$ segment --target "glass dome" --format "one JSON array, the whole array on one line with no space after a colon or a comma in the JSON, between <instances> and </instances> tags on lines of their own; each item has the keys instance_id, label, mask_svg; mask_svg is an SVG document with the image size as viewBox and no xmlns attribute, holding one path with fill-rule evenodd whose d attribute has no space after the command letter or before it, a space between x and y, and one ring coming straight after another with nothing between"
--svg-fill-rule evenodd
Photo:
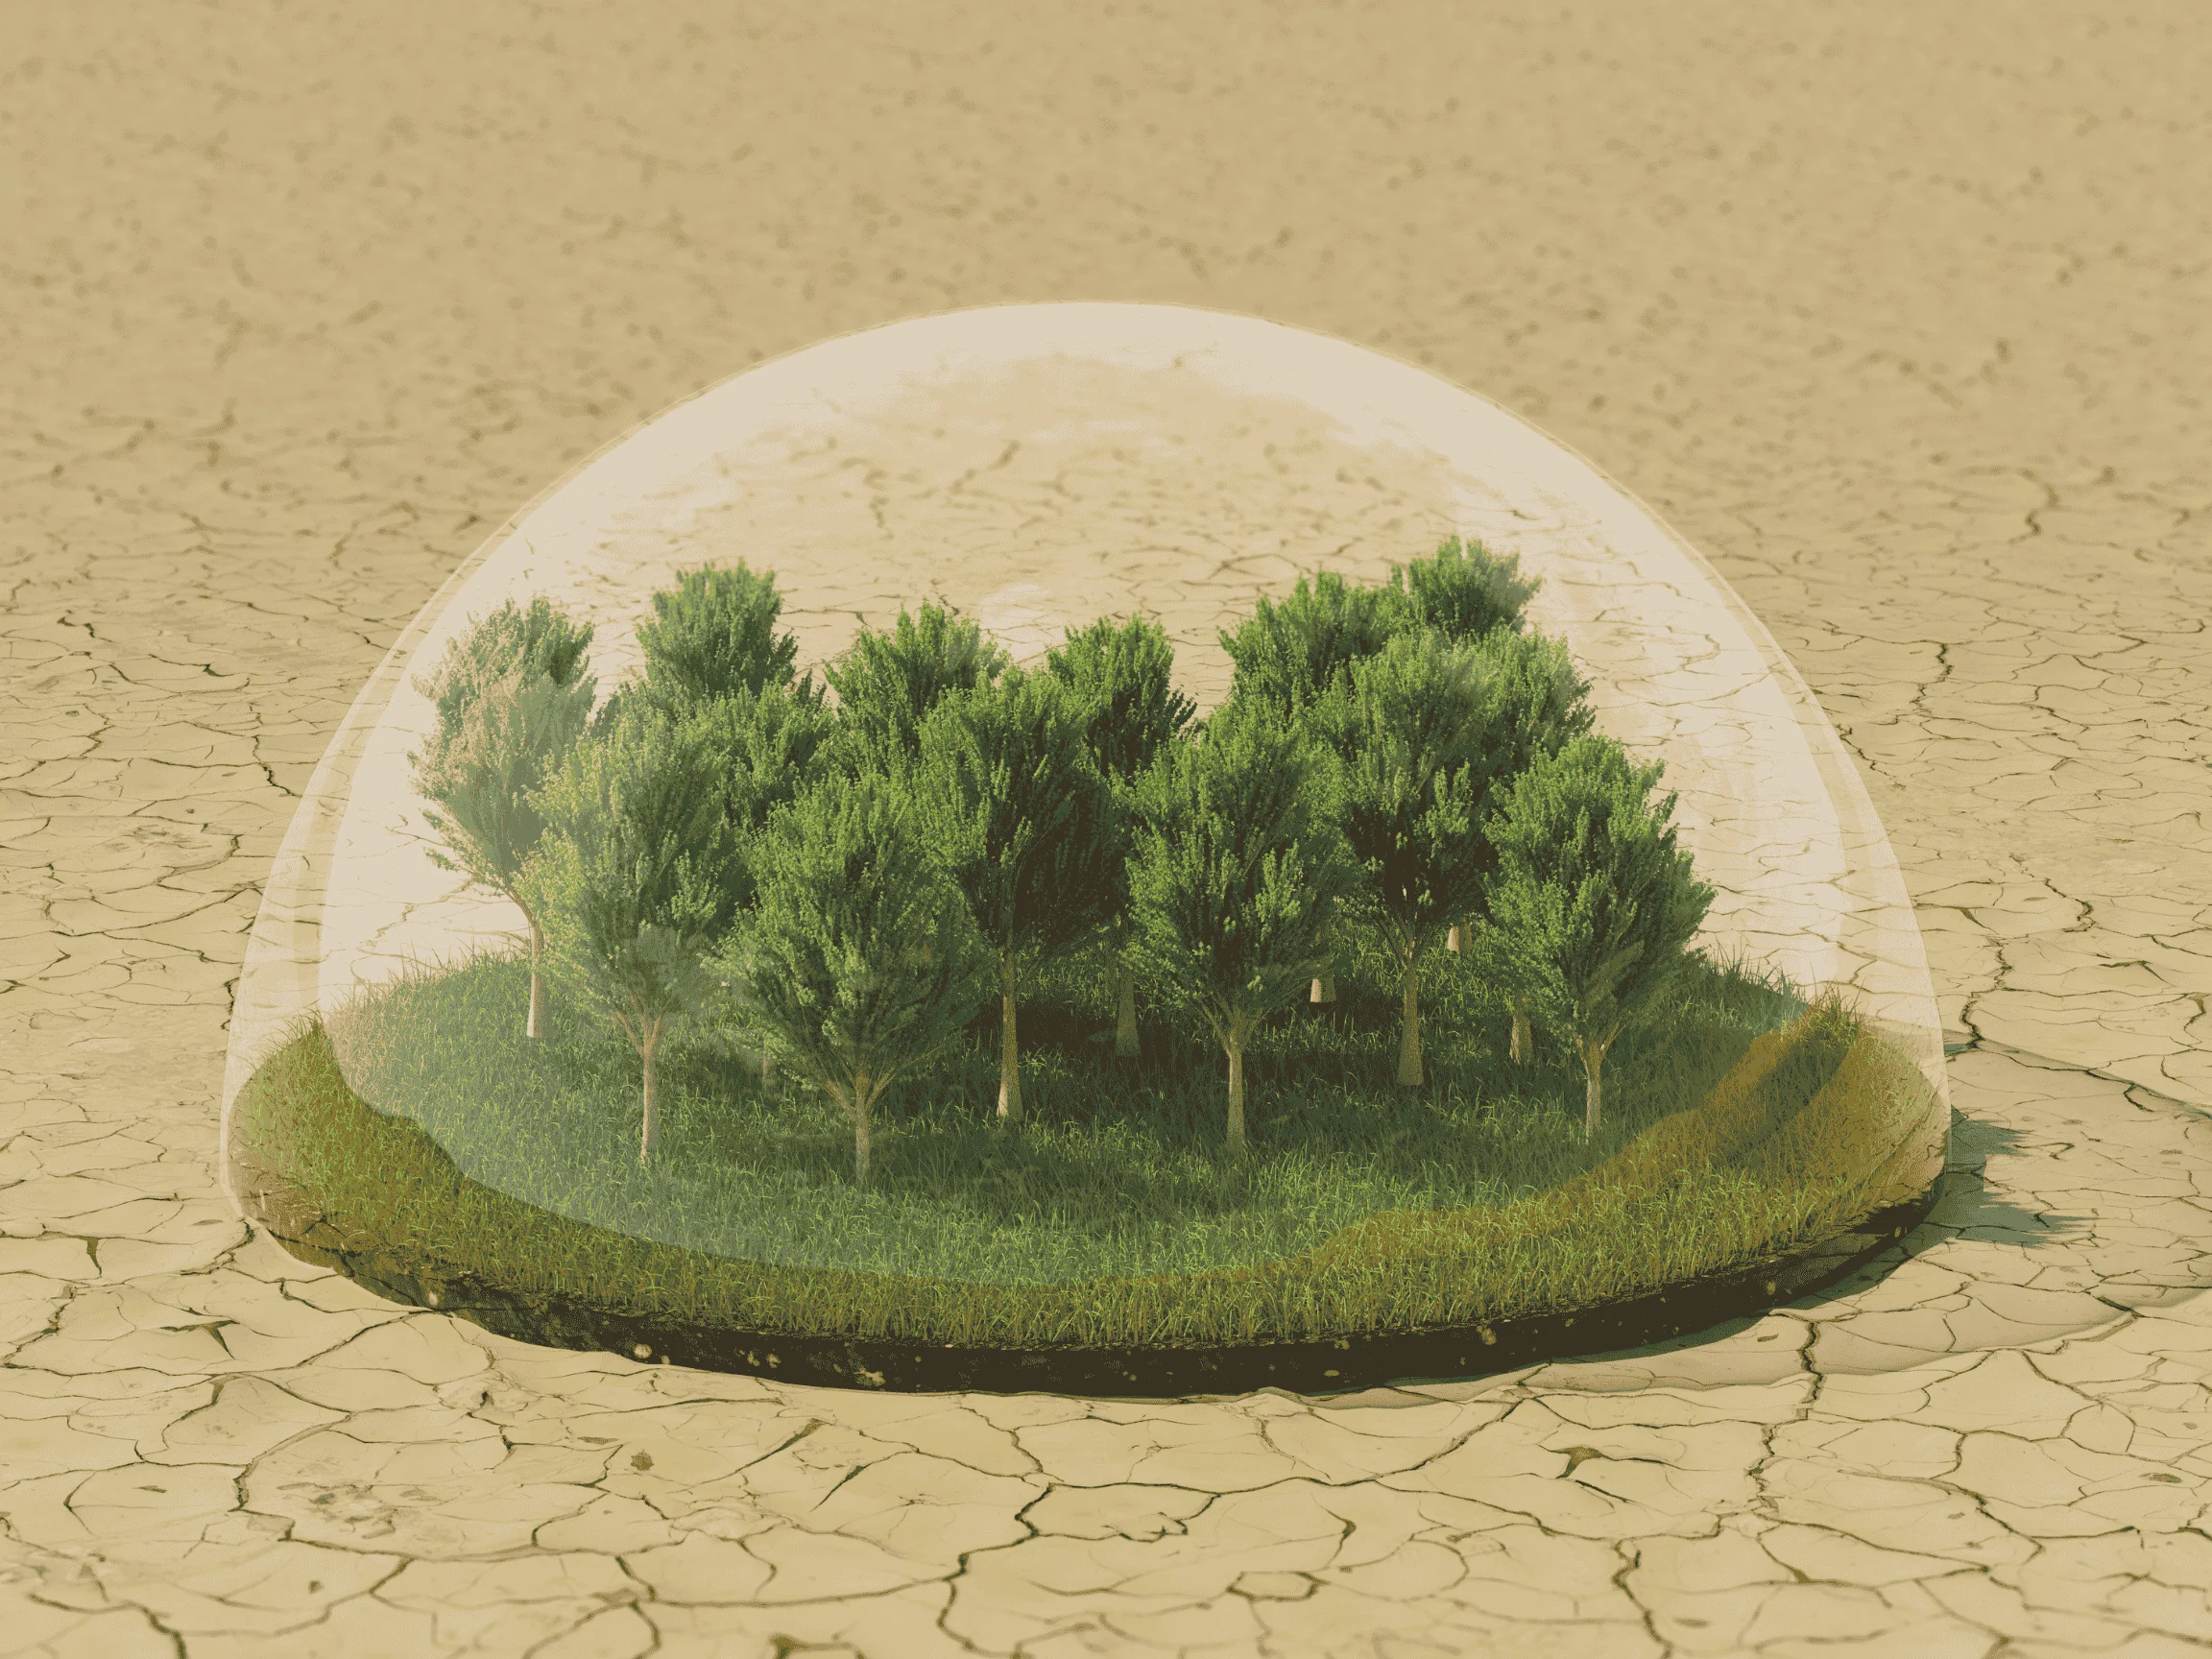
<instances>
[{"instance_id":1,"label":"glass dome","mask_svg":"<svg viewBox=\"0 0 2212 1659\"><path fill-rule=\"evenodd\" d=\"M315 774L273 869L237 991L224 1096L225 1166L236 1203L282 1234L301 1210L275 1200L309 1155L241 1109L273 1056L387 988L516 949L527 936L517 905L441 866L408 758L433 735L437 712L419 685L475 617L541 595L593 628L589 665L601 700L641 668L637 625L685 570L738 562L774 573L801 668L820 671L857 637L926 600L957 608L1023 665L1095 617L1150 616L1174 644L1176 682L1204 716L1228 694L1233 667L1219 636L1316 570L1373 585L1454 535L1506 556L1538 582L1527 623L1563 641L1590 687L1596 726L1638 761L1662 761L1681 844L1715 895L1695 940L1708 959L1741 961L1792 988L1795 1007L1833 993L1893 1059L1887 1125L1866 1147L1887 1172L1859 1208L1887 1215L1940 1180L1949 1118L1940 1028L1922 943L1895 860L1849 754L1772 637L1699 554L1586 460L1485 398L1371 349L1264 321L1167 305L1067 303L988 307L896 323L813 346L713 386L611 445L503 526L427 603L359 695ZM367 1106L412 1117L470 1182L544 1209L563 1204L427 1115L382 1102L338 1045L336 1061ZM761 1258L801 1269L882 1275L893 1262L820 1225L761 1245ZM1095 1281L1097 1267L1002 1251L975 1282ZM962 1279L955 1254L921 1254L910 1270L940 1285ZM898 1236L897 1190L874 1198L877 1238ZM757 1333L778 1328L764 1301L738 1323ZM931 1341L947 1334L894 1320L878 1329ZM604 1230L610 1214L585 1203L568 1219ZM1298 1248L1342 1229L1314 1220ZM1286 1335L1258 1317L1246 1338ZM680 1226L660 1241L698 1249Z\"/></svg>"}]
</instances>

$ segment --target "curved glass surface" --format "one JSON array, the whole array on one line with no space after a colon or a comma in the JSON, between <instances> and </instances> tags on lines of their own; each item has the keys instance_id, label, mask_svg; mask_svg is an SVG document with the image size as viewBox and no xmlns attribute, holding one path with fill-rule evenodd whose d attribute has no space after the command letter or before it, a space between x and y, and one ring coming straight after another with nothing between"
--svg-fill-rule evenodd
<instances>
[{"instance_id":1,"label":"curved glass surface","mask_svg":"<svg viewBox=\"0 0 2212 1659\"><path fill-rule=\"evenodd\" d=\"M237 993L225 1090L226 1171L239 1092L304 1014L329 1014L394 977L526 938L517 907L437 865L406 757L431 734L434 710L416 687L472 616L542 594L595 627L589 661L602 698L639 668L636 625L683 569L741 559L775 572L805 669L924 599L957 605L1021 661L1037 661L1069 626L1139 612L1159 620L1176 646L1178 682L1204 712L1227 692L1231 665L1215 636L1315 569L1375 584L1455 533L1507 554L1541 582L1528 620L1564 641L1590 682L1599 730L1664 767L1682 844L1718 894L1697 943L1779 972L1803 990L1840 989L1925 1084L1908 1131L1927 1142L1926 1178L1940 1170L1949 1115L1938 1016L1909 896L1850 755L1772 637L1700 555L1599 469L1520 418L1423 370L1347 343L1268 322L1175 306L1070 303L988 307L902 322L823 343L740 374L667 411L599 453L502 528L432 598L362 691L315 775L271 874Z\"/></svg>"}]
</instances>

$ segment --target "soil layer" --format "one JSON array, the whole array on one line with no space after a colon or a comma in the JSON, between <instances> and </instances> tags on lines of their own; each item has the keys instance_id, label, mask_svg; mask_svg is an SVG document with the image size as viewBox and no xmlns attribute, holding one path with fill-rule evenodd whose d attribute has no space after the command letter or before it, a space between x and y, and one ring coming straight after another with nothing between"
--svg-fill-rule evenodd
<instances>
[{"instance_id":1,"label":"soil layer","mask_svg":"<svg viewBox=\"0 0 2212 1659\"><path fill-rule=\"evenodd\" d=\"M1815 1245L1616 1302L1474 1324L1285 1342L1170 1346L961 1347L906 1340L794 1334L608 1310L566 1295L519 1292L426 1257L401 1257L380 1240L349 1236L314 1209L296 1186L278 1172L240 1161L236 1189L247 1214L295 1258L336 1269L389 1300L454 1314L509 1338L558 1348L617 1353L637 1359L820 1385L914 1392L969 1391L1146 1399L1243 1394L1267 1386L1315 1396L1393 1383L1478 1378L1541 1362L1639 1347L1756 1314L1833 1286L1924 1221L1943 1191L1941 1171L1923 1190Z\"/></svg>"}]
</instances>

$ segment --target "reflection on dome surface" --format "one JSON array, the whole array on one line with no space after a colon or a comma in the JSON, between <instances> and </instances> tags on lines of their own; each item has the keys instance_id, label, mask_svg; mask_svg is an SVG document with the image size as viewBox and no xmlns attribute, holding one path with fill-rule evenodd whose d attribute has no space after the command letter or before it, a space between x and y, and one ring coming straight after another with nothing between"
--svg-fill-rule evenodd
<instances>
[{"instance_id":1,"label":"reflection on dome surface","mask_svg":"<svg viewBox=\"0 0 2212 1659\"><path fill-rule=\"evenodd\" d=\"M1391 358L1281 325L1174 306L993 306L834 339L738 376L647 422L522 513L435 596L361 695L312 782L270 880L236 1002L225 1099L226 1166L239 1204L292 1245L516 1334L762 1370L810 1341L855 1340L803 1380L883 1382L871 1342L964 1352L1259 1347L1505 1327L1726 1278L1809 1288L1808 1251L1833 1268L1933 1197L1949 1125L1939 1025L1907 891L1848 754L1772 639L1702 559L1583 460L1485 400ZM646 718L649 629L690 572L771 572L799 675L836 680L807 765L764 771L722 878L697 936L664 1026L623 1025L607 958L578 907L630 854L575 854L677 746L699 699ZM567 782L533 799L550 829L517 893L549 912L536 1038L527 912L455 862L416 757L445 751L431 679L489 615L540 599L589 631ZM1046 789L1093 830L1016 830L1063 853L1049 881L956 831L1051 813L990 798L988 744L1106 739L1069 632L1140 616L1155 624L1192 720L1155 782ZM1455 753L1475 782L1419 781L1424 738L1404 737L1415 788L1473 790L1488 830L1390 830L1392 711L1528 673L1549 639L1585 684L1580 721L1507 741L1503 689ZM1213 898L1178 862L1205 840L1166 778L1187 764L1193 801L1260 800L1315 744L1299 868L1323 886L1324 842L1345 854L1343 902ZM928 605L973 625L1014 667L904 743L863 754L856 646ZM1273 690L1250 619L1327 571L1404 637L1327 693ZM1403 573L1462 541L1535 586L1518 621L1487 636L1423 633ZM907 1012L794 1039L781 986L850 984L862 960ZM1571 854L1601 760L1617 781L1652 762L1608 822L1673 831L1672 852ZM897 947L817 873L841 846L844 888L917 893ZM1281 973L1224 954L1267 904ZM1478 752L1551 765L1555 812ZM1575 886L1592 868L1644 871L1630 904ZM805 967L805 940L838 926L848 956ZM734 749L701 738L702 776L730 777ZM1017 1058L1003 1046L1006 996L1019 1003ZM898 1020L946 1026L931 1053Z\"/></svg>"}]
</instances>

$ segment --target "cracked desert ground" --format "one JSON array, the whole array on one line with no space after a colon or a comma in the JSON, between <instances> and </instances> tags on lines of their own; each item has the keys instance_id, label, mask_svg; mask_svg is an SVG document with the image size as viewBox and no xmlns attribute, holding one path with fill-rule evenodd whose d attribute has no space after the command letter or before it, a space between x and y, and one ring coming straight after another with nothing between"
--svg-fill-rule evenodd
<instances>
[{"instance_id":1,"label":"cracked desert ground","mask_svg":"<svg viewBox=\"0 0 2212 1659\"><path fill-rule=\"evenodd\" d=\"M2212 1650L2212 1072L2208 695L2212 15L2200 1L1595 5L1521 17L1451 3L579 5L16 5L0 46L7 214L0 430L0 1654L82 1659L1073 1655L2150 1658ZM213 1164L229 1001L261 888L301 790L352 697L444 577L514 510L632 423L765 357L895 318L1006 301L1160 301L1262 316L1381 348L1499 399L1593 457L1707 553L1791 653L1858 758L1916 902L1953 1048L1954 1185L1929 1224L1839 1291L1687 1341L1446 1386L1144 1405L1039 1396L861 1396L524 1347L301 1265L235 1219Z\"/></svg>"}]
</instances>

